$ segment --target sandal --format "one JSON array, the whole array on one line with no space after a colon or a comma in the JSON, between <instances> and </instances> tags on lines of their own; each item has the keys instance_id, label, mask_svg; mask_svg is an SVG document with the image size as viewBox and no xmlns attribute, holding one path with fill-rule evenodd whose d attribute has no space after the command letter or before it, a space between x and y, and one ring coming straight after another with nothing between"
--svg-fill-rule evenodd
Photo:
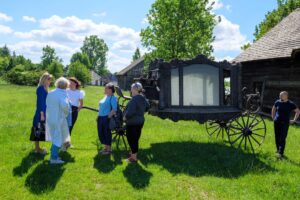
<instances>
[{"instance_id":1,"label":"sandal","mask_svg":"<svg viewBox=\"0 0 300 200\"><path fill-rule=\"evenodd\" d=\"M131 157L125 160L129 163L137 163L138 161L138 160Z\"/></svg>"},{"instance_id":2,"label":"sandal","mask_svg":"<svg viewBox=\"0 0 300 200\"><path fill-rule=\"evenodd\" d=\"M44 155L46 155L48 153L46 149L40 149L38 150L33 151L37 154Z\"/></svg>"}]
</instances>

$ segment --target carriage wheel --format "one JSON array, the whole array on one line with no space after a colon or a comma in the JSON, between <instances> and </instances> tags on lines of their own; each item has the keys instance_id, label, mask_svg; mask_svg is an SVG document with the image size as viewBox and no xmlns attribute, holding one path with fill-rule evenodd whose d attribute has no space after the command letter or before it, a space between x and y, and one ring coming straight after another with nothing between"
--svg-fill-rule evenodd
<instances>
[{"instance_id":1,"label":"carriage wheel","mask_svg":"<svg viewBox=\"0 0 300 200\"><path fill-rule=\"evenodd\" d=\"M125 148L126 151L127 149L127 144L125 139L126 135L125 130L121 129L123 130L119 129L121 130L116 130L112 131L113 138L111 139L116 142L116 146L119 151L120 147L120 142L123 143L123 144Z\"/></svg>"},{"instance_id":2,"label":"carriage wheel","mask_svg":"<svg viewBox=\"0 0 300 200\"><path fill-rule=\"evenodd\" d=\"M257 148L263 143L266 135L266 125L263 119L260 115L247 112L242 114L238 117L231 120L228 126L228 135L230 143L234 146L245 150L246 151L250 151L254 153Z\"/></svg>"},{"instance_id":3,"label":"carriage wheel","mask_svg":"<svg viewBox=\"0 0 300 200\"><path fill-rule=\"evenodd\" d=\"M227 128L227 123L223 121L219 120L209 120L205 123L207 134L211 137L220 138L218 137L222 138L223 141L228 141Z\"/></svg>"}]
</instances>

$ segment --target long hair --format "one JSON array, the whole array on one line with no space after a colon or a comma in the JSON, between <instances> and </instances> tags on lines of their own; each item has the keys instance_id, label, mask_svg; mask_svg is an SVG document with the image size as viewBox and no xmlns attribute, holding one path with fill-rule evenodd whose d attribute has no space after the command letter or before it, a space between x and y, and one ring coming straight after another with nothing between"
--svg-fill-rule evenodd
<instances>
[{"instance_id":1,"label":"long hair","mask_svg":"<svg viewBox=\"0 0 300 200\"><path fill-rule=\"evenodd\" d=\"M47 72L45 72L41 77L39 81L38 87L39 86L44 86L46 89L46 80L54 78L53 77L53 76Z\"/></svg>"}]
</instances>

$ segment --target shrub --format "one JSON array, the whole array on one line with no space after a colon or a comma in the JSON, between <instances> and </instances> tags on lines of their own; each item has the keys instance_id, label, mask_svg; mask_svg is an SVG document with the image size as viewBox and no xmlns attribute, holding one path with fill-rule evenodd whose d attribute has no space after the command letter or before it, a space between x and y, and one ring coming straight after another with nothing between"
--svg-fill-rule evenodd
<instances>
[{"instance_id":1,"label":"shrub","mask_svg":"<svg viewBox=\"0 0 300 200\"><path fill-rule=\"evenodd\" d=\"M8 82L12 84L23 85L34 86L38 85L40 77L45 72L41 71L21 71L22 67L20 64L12 69L4 75L4 79Z\"/></svg>"},{"instance_id":2,"label":"shrub","mask_svg":"<svg viewBox=\"0 0 300 200\"><path fill-rule=\"evenodd\" d=\"M80 80L83 85L90 83L91 79L91 74L87 67L85 65L78 61L75 62L70 64L68 68L68 73L66 74L70 77L75 77L79 80Z\"/></svg>"}]
</instances>

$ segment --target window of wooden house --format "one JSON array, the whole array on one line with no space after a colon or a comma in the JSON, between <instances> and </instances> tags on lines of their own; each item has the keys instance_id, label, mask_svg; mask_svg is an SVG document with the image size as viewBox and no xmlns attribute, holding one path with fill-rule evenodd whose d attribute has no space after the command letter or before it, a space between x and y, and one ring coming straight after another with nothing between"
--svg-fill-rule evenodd
<instances>
[{"instance_id":1,"label":"window of wooden house","mask_svg":"<svg viewBox=\"0 0 300 200\"><path fill-rule=\"evenodd\" d=\"M179 73L178 68L176 68L171 70L171 105L174 106L178 106L179 104Z\"/></svg>"}]
</instances>

